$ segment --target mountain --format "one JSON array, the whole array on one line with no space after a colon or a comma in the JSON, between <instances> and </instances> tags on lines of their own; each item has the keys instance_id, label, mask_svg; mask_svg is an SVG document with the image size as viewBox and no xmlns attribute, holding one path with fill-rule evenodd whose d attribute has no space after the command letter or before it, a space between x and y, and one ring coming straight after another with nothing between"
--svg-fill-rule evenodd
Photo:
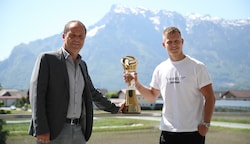
<instances>
[{"instance_id":1,"label":"mountain","mask_svg":"<svg viewBox=\"0 0 250 144\"><path fill-rule=\"evenodd\" d=\"M169 57L161 44L162 40L162 32L165 27L170 26L176 26L182 31L182 35L184 39L184 52L189 55L205 63L213 80L214 90L239 89L250 89L249 77L250 71L250 19L228 20L207 15L191 14L185 16L176 12L164 10L154 11L141 7L137 7L133 8L120 5L113 5L108 13L100 20L95 24L87 28L88 32L84 47L80 53L88 65L88 69L94 84L97 88L105 88L109 90L118 90L127 87L122 78L123 69L120 61L123 56L130 55L135 56L138 61L137 71L139 74L139 79L143 84L148 85L151 79L152 73L157 64ZM62 43L61 34L56 34L45 39L41 39L25 44L17 45L12 51L10 57L0 62L0 82L4 88L28 89L29 85L29 79L37 56L42 52L58 49Z\"/></svg>"}]
</instances>

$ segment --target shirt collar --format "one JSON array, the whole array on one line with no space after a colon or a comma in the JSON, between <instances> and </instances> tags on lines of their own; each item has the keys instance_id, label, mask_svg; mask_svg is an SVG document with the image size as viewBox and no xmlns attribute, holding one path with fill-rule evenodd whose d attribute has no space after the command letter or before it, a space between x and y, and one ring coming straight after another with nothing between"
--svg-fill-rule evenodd
<instances>
[{"instance_id":1,"label":"shirt collar","mask_svg":"<svg viewBox=\"0 0 250 144\"><path fill-rule=\"evenodd\" d=\"M72 56L64 49L66 48L61 47L63 48L61 48L65 59L67 59ZM78 60L82 59L81 58L81 55L78 54L77 59Z\"/></svg>"}]
</instances>

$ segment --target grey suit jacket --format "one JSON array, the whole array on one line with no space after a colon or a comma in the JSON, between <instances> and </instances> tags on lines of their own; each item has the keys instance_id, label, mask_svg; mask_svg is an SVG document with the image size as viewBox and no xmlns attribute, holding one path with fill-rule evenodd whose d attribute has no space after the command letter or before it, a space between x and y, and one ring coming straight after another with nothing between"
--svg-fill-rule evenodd
<instances>
[{"instance_id":1,"label":"grey suit jacket","mask_svg":"<svg viewBox=\"0 0 250 144\"><path fill-rule=\"evenodd\" d=\"M30 126L29 130L29 134L35 136L41 134L50 132L50 139L52 140L56 138L62 129L64 125L66 118L68 108L69 96L69 80L65 61L61 48L57 51L44 53L40 55L37 59L36 63L33 70L30 82L30 99L32 111L32 117ZM93 108L92 101L100 109L113 113L117 113L120 107L117 107L107 99L103 97L101 93L95 89L89 76L86 63L82 59L80 63L81 70L83 74L85 82L85 87L82 94L83 100L82 106L81 123L82 131L85 137L86 141L88 141L90 137L92 132L93 120Z\"/></svg>"}]
</instances>

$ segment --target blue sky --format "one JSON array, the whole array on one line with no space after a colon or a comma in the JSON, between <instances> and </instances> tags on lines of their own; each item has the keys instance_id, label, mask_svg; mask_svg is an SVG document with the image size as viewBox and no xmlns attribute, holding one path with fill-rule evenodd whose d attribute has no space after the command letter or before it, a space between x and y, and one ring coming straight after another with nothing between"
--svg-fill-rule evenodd
<instances>
[{"instance_id":1,"label":"blue sky","mask_svg":"<svg viewBox=\"0 0 250 144\"><path fill-rule=\"evenodd\" d=\"M78 19L85 23L87 27L94 24L104 16L110 9L113 4L121 4L132 7L141 6L154 10L158 10L163 9L171 11L175 11L181 14L185 15L189 13L196 13L204 15L207 14L214 17L220 17L226 19L243 19L250 18L250 12L249 8L250 2L249 0L0 0L0 16L1 24L0 29L1 33L0 38L1 42L0 49L0 60L7 58L13 48L21 43L28 43L35 40L45 38L62 32L65 22L74 19Z\"/></svg>"}]
</instances>

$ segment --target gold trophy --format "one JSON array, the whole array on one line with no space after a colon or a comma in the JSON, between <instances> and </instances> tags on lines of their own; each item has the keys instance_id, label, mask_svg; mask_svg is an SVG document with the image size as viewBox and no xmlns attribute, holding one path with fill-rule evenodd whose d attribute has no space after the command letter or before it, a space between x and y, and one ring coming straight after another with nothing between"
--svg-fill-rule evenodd
<instances>
[{"instance_id":1,"label":"gold trophy","mask_svg":"<svg viewBox=\"0 0 250 144\"><path fill-rule=\"evenodd\" d=\"M137 101L136 90L135 85L135 81L134 79L129 82L128 83L128 87L126 88L125 103L125 110L124 108L123 113L132 114L140 114L141 112L141 108ZM128 73L133 75L136 72L137 62L136 58L132 56L126 56L121 59L121 62L123 66L124 70L124 72L128 74Z\"/></svg>"}]
</instances>

